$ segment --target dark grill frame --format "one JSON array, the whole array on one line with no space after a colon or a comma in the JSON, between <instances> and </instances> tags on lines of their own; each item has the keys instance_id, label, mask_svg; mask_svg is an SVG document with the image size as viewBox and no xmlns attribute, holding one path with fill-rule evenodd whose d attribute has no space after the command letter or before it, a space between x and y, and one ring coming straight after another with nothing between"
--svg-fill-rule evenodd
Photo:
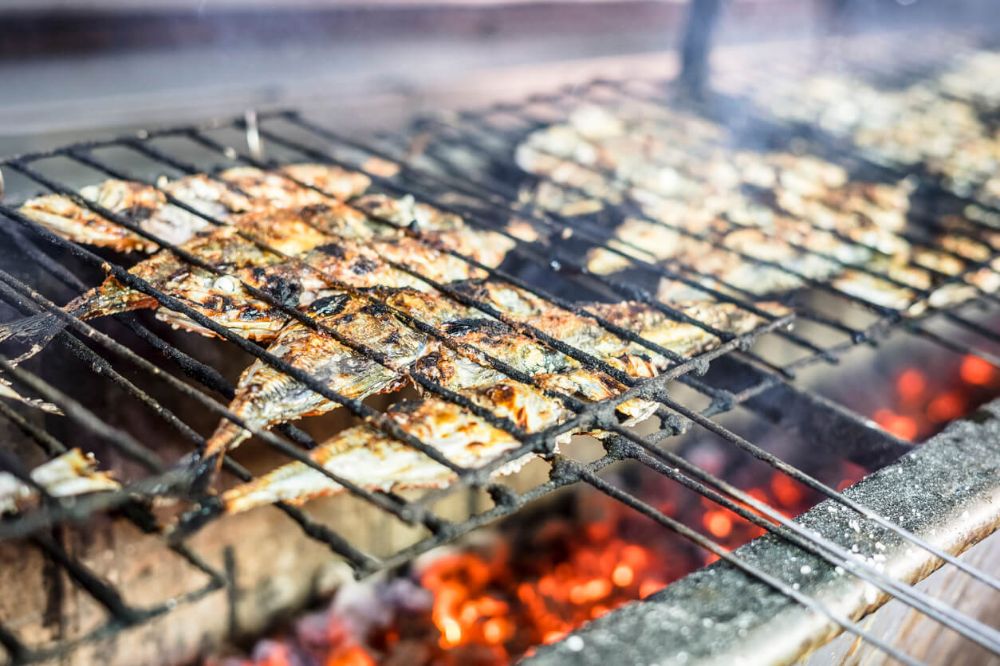
<instances>
[{"instance_id":1,"label":"dark grill frame","mask_svg":"<svg viewBox=\"0 0 1000 666\"><path fill-rule=\"evenodd\" d=\"M477 469L461 469L360 401L344 398L318 381L130 274L123 267L53 234L6 204L0 204L3 230L34 261L73 291L86 286L28 237L43 241L87 264L107 268L123 284L156 297L162 306L188 316L243 351L281 370L362 419L455 471L459 479L450 488L428 492L411 502L391 492L369 492L309 460L306 451L317 444L292 425L275 429L283 435L254 430L254 435L288 458L310 465L351 493L411 524L424 526L431 533L411 546L382 559L360 550L301 510L280 502L278 506L309 534L349 562L358 576L410 561L415 556L516 511L525 504L572 483L583 482L653 519L904 662L914 663L850 619L839 616L775 577L744 562L712 541L597 475L614 462L635 461L693 490L808 552L842 567L986 647L1000 652L1000 634L936 602L908 585L891 581L870 566L855 562L843 547L807 532L775 510L659 445L694 423L861 516L897 533L999 591L997 578L972 568L775 456L712 419L780 388L807 402L825 419L881 446L882 463L906 449L895 437L872 430L863 419L845 410L835 410L787 382L797 371L820 362L836 364L845 352L863 343L875 344L895 330L904 330L957 353L974 354L998 366L998 356L933 332L922 322L938 315L982 338L1000 342L1000 335L956 312L972 302L907 320L900 311L868 302L814 279L805 282L875 313L879 319L860 330L809 308L796 308L796 316L837 331L849 339L827 347L785 329L792 317L776 317L734 294L742 291L712 276L698 275L690 266L664 267L634 257L608 245L588 221L517 205L516 194L504 181L474 179L438 159L432 170L398 158L396 151L346 137L290 111L260 115L253 129L265 142L317 161L362 171L372 178L375 189L391 195L408 194L447 212L459 213L471 226L505 234L516 242L515 253L591 290L596 285L620 298L641 300L672 318L695 324L723 339L717 348L689 360L589 313L583 308L499 269L484 266L449 249L447 253L486 271L490 277L521 287L559 307L593 319L608 331L670 358L674 365L656 378L640 382L529 325L512 322L488 303L476 301L444 285L429 283L445 295L507 322L512 328L595 369L605 371L629 389L610 401L588 405L546 389L574 412L573 418L531 435L427 378L407 373L426 390L464 407L522 441L524 445ZM144 621L173 607L129 608L113 588L40 533L54 524L81 521L93 512L114 509L150 531L157 531L154 519L136 498L170 494L197 502L200 507L185 524L187 531L217 516L218 506L195 492L189 473L169 468L128 433L112 427L72 398L33 374L0 357L0 371L60 407L68 416L147 469L151 475L122 492L81 499L70 504L47 498L43 508L0 524L0 539L28 538L109 612L110 620L91 635L46 648L27 647L0 624L0 640L14 662L29 662L67 652L82 640L96 639ZM505 223L514 214L558 233L570 232L658 276L673 278L769 320L751 335L731 337L656 300L653 295L609 277L590 274L560 249L525 242L506 232ZM154 145L160 138L185 138L222 157L262 169L277 166L212 138L214 131L247 131L243 118L196 128L191 125L1 160L0 165L78 203L214 273L222 272L152 235L129 220L81 198L72 189L33 167L37 161L66 158L109 177L143 181L94 154L106 148L125 148L182 173L204 172ZM0 271L0 298L29 314L47 310L61 316L68 328L57 337L92 368L155 412L198 451L205 440L179 417L118 372L80 339L88 339L220 415L242 425L214 396L183 381L56 305L9 272ZM526 132L507 132L487 120L497 113L515 117L527 130L549 122L530 113L538 105L565 104L598 87L656 105L662 101L654 86L644 94L630 92L628 85L599 80L558 94L532 97L525 104L503 105L434 122L438 147L457 140L457 147L509 162L509 152L490 150L482 137L506 141L508 149ZM180 368L181 373L228 400L234 390L217 371L170 345L131 314L115 317ZM552 459L551 480L517 495L501 484L491 483L489 474L501 465L531 453ZM585 465L565 455L553 455L555 437L577 427L596 426L615 434L606 443L606 456ZM457 524L435 515L430 505L445 494L463 486L487 487L496 506ZM664 424L658 436L641 436L617 423L613 408L629 398L642 397L659 403L656 413ZM378 351L352 341L265 293L243 285L255 297L381 364L388 363ZM749 349L758 335L775 335L809 354L782 365L763 358ZM210 584L183 597L182 601L194 600L232 582L205 564L179 538L164 543L211 577ZM725 362L755 381L735 392L699 378L711 361ZM15 423L51 457L66 447L0 401L0 414ZM385 159L399 168L398 180L379 176L342 156L344 151ZM667 394L673 380L707 397L711 404L703 412L690 408ZM515 380L537 387L531 378L480 351L480 360ZM401 320L450 345L447 335L397 310ZM964 280L970 273L991 263L1000 253L982 262L965 261L963 273L945 278L942 283ZM313 137L314 144L303 143L271 128L280 124ZM442 200L438 192L457 192L475 201L475 207ZM228 457L224 468L243 481L252 478L248 471ZM226 224L166 195L172 204L218 225ZM27 479L17 460L0 459L0 467ZM986 293L974 300L983 305L1000 303L1000 297ZM391 266L430 282L409 266L389 262ZM720 291L698 281L711 276L726 291ZM423 243L429 242L413 229L408 232ZM744 254L746 262L769 264Z\"/></svg>"}]
</instances>

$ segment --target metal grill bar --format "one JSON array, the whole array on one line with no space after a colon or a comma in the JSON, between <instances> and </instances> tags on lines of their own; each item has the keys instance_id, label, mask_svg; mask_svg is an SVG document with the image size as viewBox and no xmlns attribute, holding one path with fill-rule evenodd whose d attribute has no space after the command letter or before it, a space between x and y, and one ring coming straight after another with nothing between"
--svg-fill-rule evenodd
<instances>
[{"instance_id":1,"label":"metal grill bar","mask_svg":"<svg viewBox=\"0 0 1000 666\"><path fill-rule=\"evenodd\" d=\"M811 277L789 268L779 262L757 258L710 239L706 236L689 231L683 227L663 222L643 212L639 204L632 201L625 194L625 202L629 213L646 222L681 233L686 236L705 242L718 249L732 253L747 261L777 269L803 280L812 287L829 291L844 299L889 317L900 317L900 311L856 296L833 286L826 282ZM806 254L819 257L853 269L858 269L898 286L904 286L915 292L921 301L931 295L929 290L918 288L857 264L845 262L829 254L820 252L790 241L783 241ZM608 170L576 162L570 162L576 167L604 178L613 187L623 182ZM567 184L544 176L542 180L558 186L571 193L593 198L596 196L583 188ZM495 124L480 128L481 133L496 137L501 130ZM537 152L553 158L565 159L555 153L536 147L531 148ZM516 118L527 115L527 110L520 109L509 113ZM733 227L746 229L755 228L728 220ZM603 196L598 196L608 206L615 205ZM972 268L983 268L985 263L972 264ZM650 192L659 199L666 200L662 195ZM642 249L625 242L638 252ZM540 124L541 120L532 122L536 125ZM950 276L950 281L955 281L955 276ZM855 245L860 245L855 241L849 241Z\"/></svg>"},{"instance_id":2,"label":"metal grill bar","mask_svg":"<svg viewBox=\"0 0 1000 666\"><path fill-rule=\"evenodd\" d=\"M884 316L883 320L863 330L852 330L806 308L798 307L796 312L801 318L814 321L821 324L835 327L850 333L853 343L876 339L883 332L900 323L910 329L922 333L927 332L926 338L935 342L939 338L912 321L904 321L902 313L883 306L876 307ZM943 285L960 281L966 282L966 276L980 268L988 268L994 257L978 262L969 262L966 258L961 259L967 266L961 273L954 275L946 275L938 287ZM961 325L966 328L975 332L981 327L949 311L933 307L927 304L928 314L923 316L940 313L950 320ZM825 283L816 284L816 280L806 278L805 282L818 286L824 290L833 292L839 297L844 297L853 302L859 302L859 300ZM678 227L659 222L640 213L639 218L660 226L665 226L673 231L677 231L687 236L695 237L699 240L704 240ZM965 353L976 355L994 365L997 357L981 350L966 347ZM779 269L796 277L805 279L805 276L786 268L775 262L765 262L773 268ZM462 135L462 146L475 146L474 139L467 133ZM570 186L565 186L565 190L584 194L591 198L595 198L581 189ZM719 249L734 252L726 246L715 243L711 244ZM921 299L915 300L914 304L925 301L930 292L925 291ZM956 344L952 340L947 348L957 351ZM444 128L451 130L456 129L448 124L441 121ZM496 134L495 128L488 129L480 132ZM752 258L741 253L736 253L748 261ZM515 198L512 191L507 191L506 196ZM806 249L809 254L820 256L814 251ZM502 188L493 191L503 196ZM549 216L561 217L555 213L546 212ZM491 157L496 159L499 154L492 152ZM992 339L997 335L993 333L986 336ZM642 249L632 246L634 250L642 252ZM620 241L624 245L632 245L624 241ZM605 200L606 205L613 204ZM866 307L871 304L861 303ZM690 267L684 265L685 271ZM566 218L567 224L572 221ZM696 275L698 271L691 271ZM536 209L531 212L536 214ZM884 276L879 275L880 280ZM989 300L995 300L994 296ZM634 263L639 264L637 259ZM600 173L599 169L594 171ZM630 257L633 255L622 255ZM811 360L807 363L815 362ZM683 265L679 262L673 262Z\"/></svg>"},{"instance_id":3,"label":"metal grill bar","mask_svg":"<svg viewBox=\"0 0 1000 666\"><path fill-rule=\"evenodd\" d=\"M716 290L693 280L691 276L708 277L689 267L683 267L683 273L671 271L665 267L644 264L637 258L609 245L597 234L586 228L565 220L557 220L547 211L533 211L531 219L547 225L559 234L570 232L578 233L598 247L613 253L625 259L710 294L720 302L730 303L766 319L774 319L774 314L761 309L747 299L738 299L729 294ZM283 114L288 121L326 140L360 150L397 165L409 175L412 171L409 166L398 158L378 149L356 141L313 123L293 112ZM684 314L653 298L642 290L617 283L606 276L591 274L576 262L560 254L557 260L576 273L583 273L627 298L639 300L674 318L684 317ZM484 188L479 182L466 175L459 180L438 180L438 184L444 184L474 196L488 198L492 209L507 215L520 215L524 212L513 209L506 203L495 203L496 196L504 197L503 192ZM266 130L264 135L271 141L298 151L310 158L331 161L329 153L319 151ZM823 352L810 343L789 332L782 332L780 336L818 353ZM732 291L747 293L735 286L716 280ZM709 332L717 335L721 334L706 327L703 323L691 321ZM418 173L417 177L434 178L434 174L423 171Z\"/></svg>"},{"instance_id":4,"label":"metal grill bar","mask_svg":"<svg viewBox=\"0 0 1000 666\"><path fill-rule=\"evenodd\" d=\"M841 494L762 450L699 413L678 403L665 395L665 386L672 380L683 378L692 370L703 370L708 361L741 348L751 339L728 336L723 345L697 359L669 356L677 364L654 380L637 382L623 373L618 372L604 361L574 348L532 326L510 321L489 302L481 302L442 284L436 284L405 264L391 264L395 268L401 269L435 287L441 294L508 323L514 329L523 332L549 348L559 351L589 367L606 371L629 388L608 403L584 404L558 392L547 392L551 397L557 397L575 414L570 420L536 435L527 435L500 422L501 428L526 442L505 458L505 462L529 453L546 453L557 435L579 427L599 426L616 434L619 437L608 444L609 455L593 465L583 466L562 456L555 456L550 484L543 484L545 488L520 495L505 492L500 485L488 485L494 498L495 508L457 525L443 522L426 509L426 497L411 503L391 494L371 493L362 488L352 488L322 466L311 464L334 482L344 486L351 493L376 504L408 522L422 522L433 535L403 552L380 560L355 550L341 537L310 522L300 523L310 535L331 544L360 574L401 561L497 517L511 513L525 502L543 495L554 488L581 480L644 514L648 505L601 479L595 473L607 465L630 458L667 476L809 552L816 552L830 563L847 564L853 568L852 573L897 597L960 633L993 650L1000 649L997 632L941 605L910 587L880 576L877 571L863 565L853 565L845 559L850 557L839 545L798 532L791 522L766 505L753 505L757 501L712 475L663 450L653 438L641 437L614 421L614 407L630 397L653 399L661 404L656 413L667 419L670 435L674 425L679 423L678 414L754 455L771 466L843 503ZM258 345L247 341L125 271L122 267L111 265L111 273L132 288L154 297L166 308L182 313L250 354L289 375L326 398L349 408L371 423L385 417L379 412L363 413L360 403L344 399L343 402L316 388L316 378L296 370L292 364L275 365L269 353ZM26 296L33 306L61 316L62 321L77 334L98 342L150 374L158 374L174 387L187 386L169 374L160 373L157 366L135 362L128 354L135 354L106 336L95 335L96 330L68 314L9 274L0 274L0 296L9 301L18 301ZM50 189L72 197L89 209L141 234L173 252L176 249L150 234L145 234L135 225L88 202L26 165L42 157L25 156L10 166ZM65 408L66 406L80 408L68 410L70 416L90 427L91 413L31 374L0 358L0 368L20 383L28 386L46 398L60 398L53 400ZM101 146L139 147L139 150L158 159L164 155L143 141L124 144L119 141L86 147L79 146L52 152L51 156L65 156L111 175L137 180L91 155L91 151ZM57 237L6 205L0 210L7 217L54 246L72 253L92 266L101 266L104 260ZM688 384L713 400L706 413L725 411L763 390L755 387L734 394L687 377ZM269 166L252 156L247 156L209 138L198 128L175 129L155 134L156 136L185 136L228 157L257 167ZM233 390L216 374L204 371L200 364L178 352L173 354L168 343L156 346L190 376L205 376L205 385L227 396ZM145 399L141 389L116 373L109 378L159 414L196 446L199 436L170 411L161 411L151 398ZM741 568L763 580L784 595L787 591L795 592L792 599L828 616L847 630L869 639L862 629L846 618L835 618L826 607L775 578L772 582L743 567ZM699 545L740 566L739 557L726 553L715 542L662 514L660 518L653 518ZM422 190L419 197L444 211L457 212L475 225L493 230L502 230L502 220L472 215L466 208L448 207ZM488 466L471 470L448 464L457 473L459 484L486 485L489 484L489 473L503 463L492 461ZM613 333L610 322L604 322L579 307L527 285L528 291L561 308L586 316ZM532 386L539 386L532 376L523 374L480 351L479 360L509 377ZM295 460L309 464L313 462L295 447L267 432L253 432L263 440ZM207 408L242 426L226 407L196 389L189 388L188 395ZM63 335L68 345L90 358L91 366L96 372L111 367L88 348L69 335ZM453 252L453 255L487 271L490 276L521 287L515 279L502 271L478 265L469 258ZM412 318L404 322L447 343L447 336ZM412 191L407 187L394 184L389 179L376 180L383 190L400 194ZM427 454L421 442L410 442L390 427L378 429ZM863 506L853 507L845 505L874 522L881 520L890 526L894 525ZM297 312L286 314L315 329L327 333L320 324ZM380 361L378 352L357 344L354 350L385 365L384 357ZM0 642L7 646L9 641L12 653L20 654L21 647L13 636L0 635ZM338 163L332 155L310 149L310 152L299 151L328 163ZM788 319L769 317L771 323L756 332L772 331L787 323ZM655 350L650 342L628 331L619 336ZM907 663L915 663L892 647L876 642L874 644ZM280 140L281 136L260 127L257 123L257 135L270 141ZM968 572L995 588L997 580L972 568ZM558 228L576 228L573 222L544 217ZM898 318L886 317L876 325L880 331L887 331ZM231 461L227 464L240 479L252 478ZM463 404L441 386L439 394L450 401ZM85 572L78 572L78 583L86 587L89 583ZM496 210L505 209L508 215L514 210L502 203L496 205ZM225 224L218 220L214 221L192 209L188 210L216 224ZM181 164L171 158L159 160L174 166ZM192 265L200 265L189 257L176 253ZM538 255L525 251L524 256L538 260ZM730 301L742 306L742 300L729 296ZM145 340L159 339L148 331ZM294 520L298 514L296 510L287 511ZM898 533L908 537L902 528L895 527ZM418 232L411 235L426 243ZM844 349L862 340L851 340ZM132 317L123 318L126 323L134 323ZM151 471L167 474L161 467ZM518 241L518 252L526 245ZM210 266L206 269L218 274L218 270ZM227 124L226 127L239 126L239 122ZM424 387L437 392L433 384ZM943 560L952 557L942 552ZM674 468L660 461L667 460ZM722 493L710 489L716 486ZM336 331L329 332L333 336L339 335ZM676 470L684 469L685 475ZM805 478L817 484L813 486Z\"/></svg>"}]
</instances>

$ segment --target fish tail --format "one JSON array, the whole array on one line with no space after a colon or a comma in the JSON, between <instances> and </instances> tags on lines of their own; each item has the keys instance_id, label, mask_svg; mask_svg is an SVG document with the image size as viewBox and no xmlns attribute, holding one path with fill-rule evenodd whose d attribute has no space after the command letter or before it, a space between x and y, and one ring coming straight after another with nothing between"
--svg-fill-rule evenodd
<instances>
[{"instance_id":1,"label":"fish tail","mask_svg":"<svg viewBox=\"0 0 1000 666\"><path fill-rule=\"evenodd\" d=\"M57 414L62 414L62 412L57 406L39 399L31 398L23 396L12 388L11 382L4 378L0 377L0 398L11 399L22 403L48 413Z\"/></svg>"}]
</instances>

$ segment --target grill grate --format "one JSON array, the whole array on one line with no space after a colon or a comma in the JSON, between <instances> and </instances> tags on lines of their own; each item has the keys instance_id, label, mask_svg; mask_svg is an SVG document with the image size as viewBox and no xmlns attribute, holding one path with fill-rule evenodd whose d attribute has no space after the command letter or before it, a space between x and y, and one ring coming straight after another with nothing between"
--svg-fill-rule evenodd
<instances>
[{"instance_id":1,"label":"grill grate","mask_svg":"<svg viewBox=\"0 0 1000 666\"><path fill-rule=\"evenodd\" d=\"M189 317L241 351L289 375L366 422L456 472L454 484L408 500L394 493L369 491L312 461L307 452L317 444L303 431L284 425L271 432L250 428L259 439L285 457L308 465L363 500L426 532L418 541L386 556L369 553L292 505L276 504L309 535L345 559L359 576L401 564L568 484L584 483L635 509L906 663L915 661L841 615L608 481L600 471L622 461L631 460L679 483L807 551L841 567L985 647L1000 652L998 632L951 609L909 585L893 581L834 542L807 531L771 507L664 448L664 441L696 425L967 573L998 591L1000 581L944 552L798 468L789 465L720 422L719 417L779 389L808 402L816 413L860 434L888 459L906 449L902 441L871 429L863 417L827 406L785 380L818 363L836 364L846 351L901 330L961 354L972 354L998 365L989 348L935 332L929 324L941 318L990 344L1000 341L998 333L965 312L975 306L991 314L998 297L980 291L973 300L948 308L930 307L915 317L720 244L713 245L747 262L790 272L810 287L842 301L845 311L870 315L864 326L819 310L803 299L792 303L796 319L811 323L811 333L787 329L793 318L765 311L751 293L687 265L650 263L608 242L607 232L588 219L554 213L519 201L518 185L507 177L514 148L531 130L546 126L583 99L642 102L652 115L662 101L658 86L598 81L563 92L422 124L434 136L415 166L400 157L398 137L381 148L341 135L293 113L260 114L253 123L253 135L285 157L267 162L233 146L248 126L242 119L206 127L175 128L112 141L80 144L2 161L3 172L65 196L217 276L222 271L76 193L68 182L44 169L49 161L66 161L76 170L156 185L131 165L140 158L181 175L210 171L214 164L199 165L182 156L175 143L216 160L267 168L304 159L338 165L368 174L377 190L393 196L410 195L443 211L457 213L473 227L499 232L516 243L512 254L549 278L529 281L505 269L488 267L452 249L447 253L552 304L593 320L606 330L673 361L657 378L638 381L603 361L450 286L433 282L407 263L387 262L393 267L425 281L447 297L503 321L547 347L610 375L629 388L610 401L590 404L540 386L535 379L480 351L479 361L562 402L574 416L543 431L530 434L425 376L410 374L423 389L458 404L521 441L522 445L477 469L462 468L370 406L332 391L319 379L223 327L100 254L60 238L6 204L2 204L3 231L34 263L76 294L87 284L55 258L66 254L91 270L107 272L129 287L154 297L162 307ZM48 647L26 647L12 630L0 626L0 640L15 663L39 660L73 649L79 641L100 638L169 610L174 602L148 608L129 607L117 591L45 534L56 524L84 521L95 512L115 509L153 534L159 529L145 502L157 497L177 497L196 506L165 545L211 577L208 585L179 599L188 602L232 582L204 563L180 538L219 517L218 501L202 495L188 467L172 467L134 435L104 420L72 395L3 357L0 368L17 385L58 406L67 417L146 471L122 491L65 502L48 497L41 508L0 524L0 539L28 539L106 610L110 621L79 639ZM0 270L0 298L23 313L52 312L68 325L58 340L91 369L151 411L196 451L206 443L196 427L106 360L108 353L142 376L188 398L212 414L246 426L225 404L235 391L219 370L174 346L131 314L115 318L169 362L161 367L87 322L72 317L21 278ZM750 335L732 336L659 301L649 290L588 271L571 245L558 239L612 252L646 275L678 281L762 318L766 322ZM615 298L638 300L676 320L694 324L723 340L715 349L688 359L603 318L561 295L560 285ZM490 473L527 454L540 454L552 462L549 480L521 494L491 480ZM557 436L583 426L612 432L601 458L587 463L553 451ZM438 500L462 487L487 488L495 505L458 523L445 519L432 509ZM383 365L391 363L378 350L359 343L247 284L253 297ZM655 401L664 429L650 437L619 424L614 407L635 396ZM49 458L67 447L3 402L0 413L33 439ZM511 216L523 217L551 234L552 241L523 241L506 228ZM732 391L704 375L711 361L753 381ZM957 275L938 274L936 286L963 281L998 258L995 251L986 260L968 261ZM458 344L442 331L401 311L393 312L407 324L453 348ZM308 265L302 266L326 283L391 308L375 293L361 292ZM759 336L796 353L786 360L764 355L754 343ZM675 381L708 402L707 407L691 407L672 395ZM603 200L606 207L659 224L634 203ZM226 224L162 192L169 202L217 226ZM229 457L224 469L242 482L253 478L248 470ZM935 203L968 204L927 182ZM395 166L395 176L380 176L369 167L373 158ZM5 457L0 464L20 478L29 478L17 460ZM470 170L455 154L486 161L482 168ZM926 301L933 292L903 284L914 292L914 303ZM431 243L417 228L406 232L421 243ZM275 254L282 253L241 232L246 239ZM933 212L921 211L919 220L933 225ZM842 157L864 163L843 146ZM552 181L570 193L580 188Z\"/></svg>"}]
</instances>

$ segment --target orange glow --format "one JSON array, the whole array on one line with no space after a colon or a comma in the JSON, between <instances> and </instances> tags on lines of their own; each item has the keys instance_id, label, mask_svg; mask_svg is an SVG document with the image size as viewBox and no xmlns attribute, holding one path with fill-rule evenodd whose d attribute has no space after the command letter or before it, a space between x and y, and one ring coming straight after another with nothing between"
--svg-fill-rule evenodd
<instances>
[{"instance_id":1,"label":"orange glow","mask_svg":"<svg viewBox=\"0 0 1000 666\"><path fill-rule=\"evenodd\" d=\"M705 514L703 521L706 528L713 536L721 538L729 535L733 529L732 520L725 510L715 510Z\"/></svg>"},{"instance_id":2,"label":"orange glow","mask_svg":"<svg viewBox=\"0 0 1000 666\"><path fill-rule=\"evenodd\" d=\"M883 428L890 433L895 435L900 438L909 441L913 441L919 433L919 426L917 422L913 417L897 414L887 409L878 409L873 416L875 421Z\"/></svg>"},{"instance_id":3,"label":"orange glow","mask_svg":"<svg viewBox=\"0 0 1000 666\"><path fill-rule=\"evenodd\" d=\"M224 666L293 666L304 662L330 666L372 666L377 663L418 663L445 666L502 666L518 660L538 646L559 641L584 624L602 616L627 603L653 595L678 578L719 557L695 547L662 526L610 498L588 497L579 521L555 519L521 541L501 538L485 547L446 552L415 569L412 580L428 594L419 610L396 608L387 624L368 629L366 634L355 635L354 623L333 612L319 639L313 631L294 651L285 646L296 638L267 642L266 649L256 649L253 661L224 662ZM723 550L730 551L763 533L763 529L713 502L656 476L644 491L654 506L663 507L669 516L691 526L701 526ZM760 474L750 475L762 483L745 491L752 497L789 515L799 514L818 498L806 488L761 463ZM834 479L861 475L862 470L843 464ZM222 662L207 662L212 666L223 666Z\"/></svg>"},{"instance_id":4,"label":"orange glow","mask_svg":"<svg viewBox=\"0 0 1000 666\"><path fill-rule=\"evenodd\" d=\"M627 587L634 581L634 572L627 564L618 564L612 573L612 582L619 587Z\"/></svg>"},{"instance_id":5,"label":"orange glow","mask_svg":"<svg viewBox=\"0 0 1000 666\"><path fill-rule=\"evenodd\" d=\"M639 598L643 599L661 590L667 584L660 581L654 580L648 580L641 584L639 590Z\"/></svg>"},{"instance_id":6,"label":"orange glow","mask_svg":"<svg viewBox=\"0 0 1000 666\"><path fill-rule=\"evenodd\" d=\"M963 360L960 369L960 375L963 381L969 384L980 386L985 386L990 384L996 379L997 371L989 362L976 356L970 355L966 355Z\"/></svg>"},{"instance_id":7,"label":"orange glow","mask_svg":"<svg viewBox=\"0 0 1000 666\"><path fill-rule=\"evenodd\" d=\"M904 370L898 377L896 383L897 392L904 403L912 404L920 400L924 395L927 389L927 380L923 373L915 368Z\"/></svg>"},{"instance_id":8,"label":"orange glow","mask_svg":"<svg viewBox=\"0 0 1000 666\"><path fill-rule=\"evenodd\" d=\"M376 662L368 652L360 646L354 646L344 650L340 650L331 655L324 663L324 666L375 666Z\"/></svg>"},{"instance_id":9,"label":"orange glow","mask_svg":"<svg viewBox=\"0 0 1000 666\"><path fill-rule=\"evenodd\" d=\"M948 392L940 395L935 398L928 404L926 412L929 419L936 422L946 422L961 417L966 411L966 406L965 401L962 396L955 392Z\"/></svg>"},{"instance_id":10,"label":"orange glow","mask_svg":"<svg viewBox=\"0 0 1000 666\"><path fill-rule=\"evenodd\" d=\"M804 493L798 483L786 475L778 473L772 476L771 481L771 489L775 496L781 504L787 507L795 507L804 499Z\"/></svg>"}]
</instances>

